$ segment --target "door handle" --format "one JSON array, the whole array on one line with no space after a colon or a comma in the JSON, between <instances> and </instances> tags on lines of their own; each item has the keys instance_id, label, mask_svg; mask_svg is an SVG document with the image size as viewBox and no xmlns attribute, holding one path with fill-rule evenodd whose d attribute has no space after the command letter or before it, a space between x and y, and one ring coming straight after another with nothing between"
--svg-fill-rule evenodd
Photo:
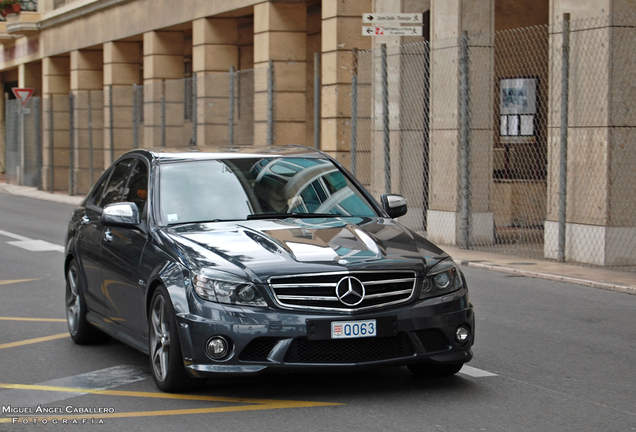
<instances>
[{"instance_id":1,"label":"door handle","mask_svg":"<svg viewBox=\"0 0 636 432\"><path fill-rule=\"evenodd\" d=\"M111 229L107 229L104 233L104 241L109 243L113 241L113 236L111 231L109 230Z\"/></svg>"},{"instance_id":2,"label":"door handle","mask_svg":"<svg viewBox=\"0 0 636 432\"><path fill-rule=\"evenodd\" d=\"M81 219L81 223L82 225L86 225L90 223L90 218L86 215L84 215Z\"/></svg>"}]
</instances>

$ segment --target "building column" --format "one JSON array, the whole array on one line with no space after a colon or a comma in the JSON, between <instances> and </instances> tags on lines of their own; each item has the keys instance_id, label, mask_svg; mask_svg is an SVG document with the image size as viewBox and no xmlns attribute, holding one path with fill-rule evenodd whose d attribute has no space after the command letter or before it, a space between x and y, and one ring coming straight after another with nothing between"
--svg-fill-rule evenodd
<instances>
[{"instance_id":1,"label":"building column","mask_svg":"<svg viewBox=\"0 0 636 432\"><path fill-rule=\"evenodd\" d=\"M42 97L42 63L38 61L29 63L21 64L18 67L18 87L23 88L34 88L34 92L33 97Z\"/></svg>"},{"instance_id":2,"label":"building column","mask_svg":"<svg viewBox=\"0 0 636 432\"><path fill-rule=\"evenodd\" d=\"M281 3L267 2L254 5L254 66L255 70L254 101L254 117L255 121L254 140L256 144L266 144L268 135L268 69L270 60L273 61L274 70L273 93L273 144L306 143L306 71L307 7L304 2L292 3Z\"/></svg>"},{"instance_id":3,"label":"building column","mask_svg":"<svg viewBox=\"0 0 636 432\"><path fill-rule=\"evenodd\" d=\"M143 129L140 123L143 113L143 87L139 86L136 94L134 84L141 84L142 47L140 42L124 42L119 41L105 43L103 47L103 112L102 116L104 125L103 132L103 168L107 168L115 159L128 150L143 143ZM113 118L111 126L111 102Z\"/></svg>"},{"instance_id":4,"label":"building column","mask_svg":"<svg viewBox=\"0 0 636 432\"><path fill-rule=\"evenodd\" d=\"M143 44L144 66L144 146L147 148L163 146L183 146L189 143L183 138L185 115L184 117L185 86L183 81L173 81L184 79L184 36L182 32L176 31L151 31L144 34ZM165 121L165 128L162 128L162 121Z\"/></svg>"},{"instance_id":5,"label":"building column","mask_svg":"<svg viewBox=\"0 0 636 432\"><path fill-rule=\"evenodd\" d=\"M562 72L563 14L571 12L568 104L566 205L564 257L566 261L606 266L636 266L636 199L633 191L636 180L636 120L635 93L632 84L636 78L633 62L632 42L636 36L632 2L625 0L556 0L551 4L550 65L550 110L548 129L548 192L544 250L546 258L559 258L559 192ZM614 15L607 17L608 10Z\"/></svg>"},{"instance_id":6,"label":"building column","mask_svg":"<svg viewBox=\"0 0 636 432\"><path fill-rule=\"evenodd\" d=\"M430 240L443 244L458 245L463 242L462 235L460 175L460 138L461 134L459 92L460 72L458 66L461 52L460 38L466 31L469 38L470 125L469 138L470 146L469 173L469 244L491 244L494 240L494 220L490 202L490 193L492 181L493 111L494 92L493 83L494 51L492 39L494 32L494 0L475 0L467 3L460 0L431 0L431 13L430 138L429 161L429 209L427 213L427 235Z\"/></svg>"},{"instance_id":7,"label":"building column","mask_svg":"<svg viewBox=\"0 0 636 432\"><path fill-rule=\"evenodd\" d=\"M103 117L103 55L102 50L75 50L70 52L70 72L71 92L73 96L73 143L74 193L81 194L86 194L103 169L103 155L102 151L103 139L101 132L101 125Z\"/></svg>"},{"instance_id":8,"label":"building column","mask_svg":"<svg viewBox=\"0 0 636 432\"><path fill-rule=\"evenodd\" d=\"M372 0L362 0L353 2L338 0L322 0L322 24L321 125L321 149L337 159L346 166L350 168L351 114L351 73L353 66L353 57L352 50L356 48L362 50L371 49L373 38L362 36L362 14L372 12ZM364 167L370 166L370 149L359 149L366 156L358 159L358 167ZM370 170L356 170L357 177L365 184L370 184Z\"/></svg>"},{"instance_id":9,"label":"building column","mask_svg":"<svg viewBox=\"0 0 636 432\"><path fill-rule=\"evenodd\" d=\"M193 21L193 71L197 80L197 140L200 145L227 145L229 141L229 90L230 86L229 77L230 66L238 71L239 63L239 43L238 20L233 18L204 18Z\"/></svg>"},{"instance_id":10,"label":"building column","mask_svg":"<svg viewBox=\"0 0 636 432\"><path fill-rule=\"evenodd\" d=\"M42 143L43 149L43 189L48 190L63 190L68 191L69 185L70 148L69 141L69 129L70 121L69 104L70 82L70 56L61 56L59 57L45 57L42 61L43 130Z\"/></svg>"}]
</instances>

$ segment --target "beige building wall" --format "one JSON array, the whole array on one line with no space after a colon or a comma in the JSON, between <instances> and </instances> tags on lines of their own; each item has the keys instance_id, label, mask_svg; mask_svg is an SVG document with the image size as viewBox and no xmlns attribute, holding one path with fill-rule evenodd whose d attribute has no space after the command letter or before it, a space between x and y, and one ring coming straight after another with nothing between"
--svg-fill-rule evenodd
<instances>
[{"instance_id":1,"label":"beige building wall","mask_svg":"<svg viewBox=\"0 0 636 432\"><path fill-rule=\"evenodd\" d=\"M431 5L431 103L430 138L429 209L427 213L427 228L428 238L435 242L455 245L460 243L460 200L459 177L460 113L459 98L459 68L447 65L459 65L460 49L458 41L464 32L468 34L471 57L469 77L472 91L470 95L471 111L470 152L470 204L472 217L469 222L471 243L488 244L493 242L494 223L490 200L492 180L493 116L493 83L494 51L492 41L494 29L494 0L478 0L470 2L455 0L432 0Z\"/></svg>"},{"instance_id":2,"label":"beige building wall","mask_svg":"<svg viewBox=\"0 0 636 432\"><path fill-rule=\"evenodd\" d=\"M108 42L103 45L103 92L101 97L103 102L102 123L103 127L102 138L102 169L106 169L121 152L133 147L136 132L138 143L143 142L143 128L138 124L143 108L141 93L142 75L143 53L142 40L136 41L118 41ZM100 96L95 92L93 95L97 100Z\"/></svg>"},{"instance_id":3,"label":"beige building wall","mask_svg":"<svg viewBox=\"0 0 636 432\"><path fill-rule=\"evenodd\" d=\"M278 144L305 143L306 135L307 15L307 3L277 3L267 2L254 5L254 57L255 79L254 99L255 113L254 139L256 144L267 144L267 107L268 73L271 59L273 68L273 128L274 142Z\"/></svg>"},{"instance_id":4,"label":"beige building wall","mask_svg":"<svg viewBox=\"0 0 636 432\"><path fill-rule=\"evenodd\" d=\"M362 14L372 11L373 6L371 0L362 0L354 2L339 0L322 0L322 68L321 117L321 148L346 166L350 166L349 154L351 137L351 72L353 64L352 50L356 48L360 50L372 48L372 38L362 36Z\"/></svg>"},{"instance_id":5,"label":"beige building wall","mask_svg":"<svg viewBox=\"0 0 636 432\"><path fill-rule=\"evenodd\" d=\"M43 132L42 136L43 146L43 165L42 176L44 189L60 190L69 191L70 180L70 114L69 110L70 76L70 54L65 56L47 57L42 60L42 73L43 105L49 116L43 116Z\"/></svg>"},{"instance_id":6,"label":"beige building wall","mask_svg":"<svg viewBox=\"0 0 636 432\"><path fill-rule=\"evenodd\" d=\"M508 8L520 6L511 0L331 0L295 2L252 0L218 1L180 0L139 0L120 2L113 8L109 2L70 2L62 9L53 9L53 0L40 0L42 13L35 33L8 35L0 41L4 48L0 63L1 79L35 87L44 98L44 107L52 107L52 117L43 116L44 187L68 191L70 178L69 91L75 93L77 105L72 118L78 130L73 140L79 169L75 174L82 193L91 181L87 144L89 106L96 135L92 165L99 170L133 145L132 84L144 84L143 128L138 131L142 147L187 144L194 125L183 114L183 88L166 83L185 77L187 60L192 57L192 71L198 76L197 137L202 143L227 143L227 87L206 85L212 76L225 74L230 66L240 69L255 67L253 143L267 143L267 67L274 61L274 144L301 143L313 146L313 53L321 53L321 148L349 167L350 159L351 85L352 49L377 48L382 41L393 47L412 40L401 38L374 39L361 34L363 12L431 12L431 86L429 208L426 214L429 239L446 244L457 244L459 237L458 147L460 133L458 95L459 71L442 65L457 64L460 52L458 38L466 31L470 39L472 93L470 184L473 218L470 222L473 243L487 244L493 242L493 175L494 51L491 36L495 29L496 6L504 19ZM604 265L635 264L635 257L611 255L620 239L636 237L636 215L630 213L636 176L633 131L636 122L631 105L636 95L624 91L634 72L620 69L619 40L636 38L633 27L612 24L580 29L572 38L572 53L584 50L586 37L599 41L598 58L607 59L607 68L591 70L587 61L574 59L572 68L585 85L570 87L569 171L586 171L597 188L593 194L585 184L572 180L568 183L567 238L567 259ZM551 0L548 7L554 31L550 36L550 107L545 245L545 256L554 258L557 214L558 125L560 89L560 20L566 11L575 20L633 12L633 0ZM391 191L402 192L423 163L417 148L419 129L408 123L400 109L405 100L391 100ZM382 178L376 176L384 167L372 164L369 156L366 170L359 170L359 175L376 196L385 192ZM376 127L367 149L368 155L381 153L381 131ZM405 221L414 226L421 225L423 210L413 206ZM528 20L540 13L535 2L526 1ZM497 29L514 28L525 23L503 19ZM168 127L162 135L163 102ZM389 85L401 87L399 71ZM415 187L412 192L415 197L425 192ZM102 101L94 94L105 88ZM590 93L590 84L599 91ZM377 104L372 115L377 118Z\"/></svg>"},{"instance_id":7,"label":"beige building wall","mask_svg":"<svg viewBox=\"0 0 636 432\"><path fill-rule=\"evenodd\" d=\"M228 124L230 100L228 73L231 67L238 71L240 53L238 19L234 18L202 18L193 22L193 71L197 78L197 140L199 145L227 145L229 141L229 129Z\"/></svg>"},{"instance_id":8,"label":"beige building wall","mask_svg":"<svg viewBox=\"0 0 636 432\"><path fill-rule=\"evenodd\" d=\"M70 70L71 92L73 96L73 107L72 118L74 127L73 140L73 193L80 194L86 194L95 179L95 172L100 173L103 166L103 154L102 150L103 138L101 128L103 117L103 52L100 48L90 50L75 50L71 52L70 61ZM97 148L92 147L98 142Z\"/></svg>"},{"instance_id":9,"label":"beige building wall","mask_svg":"<svg viewBox=\"0 0 636 432\"><path fill-rule=\"evenodd\" d=\"M559 203L559 162L560 130L558 126L561 113L561 54L563 13L570 13L571 20L570 47L569 112L567 172L586 172L586 176L568 176L566 197L565 260L600 265L636 265L636 253L621 245L630 244L636 241L636 214L633 210L636 203L633 192L636 181L636 149L633 144L636 137L636 116L632 107L635 95L632 85L626 85L636 79L636 72L624 60L633 54L625 51L626 41L636 40L632 1L624 0L581 1L553 0L551 4L551 21L554 29L550 37L551 53L551 96L548 159L548 195L547 218L545 225L545 257L557 258L559 227L558 221ZM630 12L629 18L621 17L622 12Z\"/></svg>"},{"instance_id":10,"label":"beige building wall","mask_svg":"<svg viewBox=\"0 0 636 432\"><path fill-rule=\"evenodd\" d=\"M149 148L165 146L185 146L188 140L184 140L182 135L184 118L183 111L184 96L183 86L170 81L184 79L184 33L180 31L170 31L156 30L144 33L143 47L144 93L144 147ZM162 120L166 125L165 130L161 130Z\"/></svg>"}]
</instances>

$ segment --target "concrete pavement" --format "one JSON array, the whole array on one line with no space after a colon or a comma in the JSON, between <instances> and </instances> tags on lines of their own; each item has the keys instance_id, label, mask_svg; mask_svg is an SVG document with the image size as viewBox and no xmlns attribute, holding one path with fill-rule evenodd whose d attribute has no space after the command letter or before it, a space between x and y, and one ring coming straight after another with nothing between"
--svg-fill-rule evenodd
<instances>
[{"instance_id":1,"label":"concrete pavement","mask_svg":"<svg viewBox=\"0 0 636 432\"><path fill-rule=\"evenodd\" d=\"M450 246L444 246L443 249L447 251L459 264L473 268L483 269L522 276L570 283L629 294L636 295L636 273L619 271L595 267L574 265L510 255L499 254L462 249ZM0 193L5 193L69 204L77 204L84 198L80 196L71 196L60 193L53 193L37 190L36 188L12 185L0 181Z\"/></svg>"}]
</instances>

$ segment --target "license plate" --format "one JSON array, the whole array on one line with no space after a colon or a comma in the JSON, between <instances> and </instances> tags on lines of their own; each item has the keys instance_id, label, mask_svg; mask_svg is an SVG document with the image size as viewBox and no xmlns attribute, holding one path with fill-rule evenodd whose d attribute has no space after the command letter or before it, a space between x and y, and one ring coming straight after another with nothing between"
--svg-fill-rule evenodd
<instances>
[{"instance_id":1,"label":"license plate","mask_svg":"<svg viewBox=\"0 0 636 432\"><path fill-rule=\"evenodd\" d=\"M331 338L334 339L355 338L374 337L377 335L377 329L376 320L363 320L359 321L340 321L331 323Z\"/></svg>"}]
</instances>

